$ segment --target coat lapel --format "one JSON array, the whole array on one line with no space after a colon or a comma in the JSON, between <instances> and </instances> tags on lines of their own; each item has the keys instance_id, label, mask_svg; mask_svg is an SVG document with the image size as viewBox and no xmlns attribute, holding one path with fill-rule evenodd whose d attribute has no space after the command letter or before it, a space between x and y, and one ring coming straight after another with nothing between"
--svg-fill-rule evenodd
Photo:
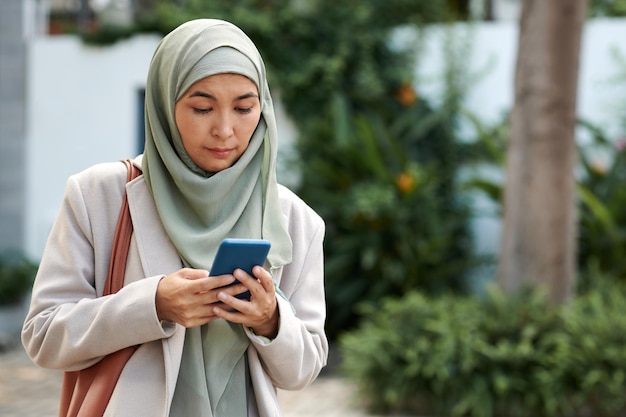
<instances>
[{"instance_id":1,"label":"coat lapel","mask_svg":"<svg viewBox=\"0 0 626 417\"><path fill-rule=\"evenodd\" d=\"M169 274L182 268L182 262L175 248L166 233L159 218L154 201L145 183L144 177L140 176L126 185L129 206L134 228L134 239L136 243L141 266L146 277ZM163 351L166 376L166 384L170 399L174 391L184 343L184 327L177 325L178 330L171 337L162 339Z\"/></svg>"},{"instance_id":2,"label":"coat lapel","mask_svg":"<svg viewBox=\"0 0 626 417\"><path fill-rule=\"evenodd\" d=\"M159 218L154 201L146 186L144 178L141 176L127 184L127 194L134 230L135 237L143 269L147 276L174 273L182 267L182 263L176 250L166 233Z\"/></svg>"}]
</instances>

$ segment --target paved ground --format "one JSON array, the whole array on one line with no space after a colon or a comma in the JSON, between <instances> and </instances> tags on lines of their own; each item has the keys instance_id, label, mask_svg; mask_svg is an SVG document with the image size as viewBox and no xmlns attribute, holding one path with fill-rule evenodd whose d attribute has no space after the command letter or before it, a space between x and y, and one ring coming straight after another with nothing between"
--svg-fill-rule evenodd
<instances>
[{"instance_id":1,"label":"paved ground","mask_svg":"<svg viewBox=\"0 0 626 417\"><path fill-rule=\"evenodd\" d=\"M56 417L58 409L58 399L60 391L61 372L43 369L36 366L28 359L21 346L15 344L4 351L0 351L0 417ZM344 380L327 372L309 387L301 391L294 392L280 391L279 396L286 417L310 417L314 416L335 417L370 417L354 399L354 388Z\"/></svg>"}]
</instances>

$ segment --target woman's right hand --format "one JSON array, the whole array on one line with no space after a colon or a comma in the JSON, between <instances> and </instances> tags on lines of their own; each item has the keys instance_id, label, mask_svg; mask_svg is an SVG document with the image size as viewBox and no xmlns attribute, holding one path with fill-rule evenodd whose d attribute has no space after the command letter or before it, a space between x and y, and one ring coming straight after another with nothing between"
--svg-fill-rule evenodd
<instances>
[{"instance_id":1,"label":"woman's right hand","mask_svg":"<svg viewBox=\"0 0 626 417\"><path fill-rule=\"evenodd\" d=\"M156 292L156 309L159 320L166 320L178 323L188 328L205 324L218 318L213 312L213 308L217 305L223 305L217 298L218 293L224 291L233 296L248 291L241 283L224 288L234 282L235 278L231 274L209 277L209 272L205 270L183 268L161 279Z\"/></svg>"}]
</instances>

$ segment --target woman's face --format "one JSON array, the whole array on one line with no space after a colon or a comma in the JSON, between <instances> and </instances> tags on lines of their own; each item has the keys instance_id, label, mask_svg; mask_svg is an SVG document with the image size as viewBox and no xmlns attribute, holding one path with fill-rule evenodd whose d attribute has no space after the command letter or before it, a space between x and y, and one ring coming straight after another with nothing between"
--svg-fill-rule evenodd
<instances>
[{"instance_id":1,"label":"woman's face","mask_svg":"<svg viewBox=\"0 0 626 417\"><path fill-rule=\"evenodd\" d=\"M182 139L182 143L187 153L197 165L206 171L217 172L232 166L246 150L252 135L259 123L261 111L257 88L254 82L244 76L236 74L217 74L205 78L192 85L177 102L175 106L175 120Z\"/></svg>"}]
</instances>

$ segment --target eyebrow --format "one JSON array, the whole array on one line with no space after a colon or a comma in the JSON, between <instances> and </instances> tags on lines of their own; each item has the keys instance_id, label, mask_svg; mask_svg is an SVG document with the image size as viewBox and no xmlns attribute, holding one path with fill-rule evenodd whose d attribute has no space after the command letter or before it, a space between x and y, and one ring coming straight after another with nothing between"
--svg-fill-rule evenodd
<instances>
[{"instance_id":1,"label":"eyebrow","mask_svg":"<svg viewBox=\"0 0 626 417\"><path fill-rule=\"evenodd\" d=\"M190 97L188 98L197 97L202 97L210 99L217 101L216 97L208 93L200 91L196 91L188 96ZM250 98L259 98L258 95L252 92L249 92L242 95L236 97L233 101L237 101Z\"/></svg>"}]
</instances>

